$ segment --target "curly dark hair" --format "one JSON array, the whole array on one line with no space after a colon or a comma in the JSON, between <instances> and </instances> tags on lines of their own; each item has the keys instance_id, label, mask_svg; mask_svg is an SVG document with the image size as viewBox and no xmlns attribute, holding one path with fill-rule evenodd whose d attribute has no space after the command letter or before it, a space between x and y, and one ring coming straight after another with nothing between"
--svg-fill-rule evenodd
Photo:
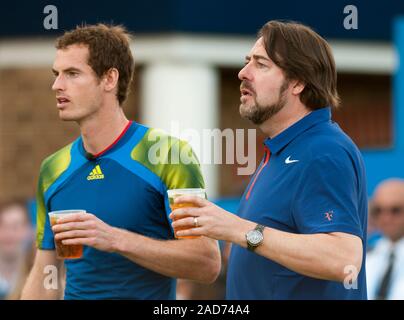
<instances>
[{"instance_id":1,"label":"curly dark hair","mask_svg":"<svg viewBox=\"0 0 404 320\"><path fill-rule=\"evenodd\" d=\"M78 44L82 44L88 46L89 54L88 63L100 79L106 72L112 68L116 68L119 73L117 96L120 106L125 101L129 92L129 88L133 77L135 64L130 48L130 35L124 27L120 25L114 25L99 24L95 25L90 25L78 26L74 29L63 34L61 37L57 38L55 46L58 49L65 49L71 45Z\"/></svg>"}]
</instances>

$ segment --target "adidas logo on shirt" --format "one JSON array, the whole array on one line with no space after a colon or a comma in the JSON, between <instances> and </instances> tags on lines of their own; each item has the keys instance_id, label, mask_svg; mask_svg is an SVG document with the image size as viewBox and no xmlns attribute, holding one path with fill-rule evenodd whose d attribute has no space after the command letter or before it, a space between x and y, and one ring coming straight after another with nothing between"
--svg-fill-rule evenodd
<instances>
[{"instance_id":1,"label":"adidas logo on shirt","mask_svg":"<svg viewBox=\"0 0 404 320\"><path fill-rule=\"evenodd\" d=\"M90 173L87 177L87 180L93 180L104 179L104 175L101 170L100 165L96 165L95 167Z\"/></svg>"}]
</instances>

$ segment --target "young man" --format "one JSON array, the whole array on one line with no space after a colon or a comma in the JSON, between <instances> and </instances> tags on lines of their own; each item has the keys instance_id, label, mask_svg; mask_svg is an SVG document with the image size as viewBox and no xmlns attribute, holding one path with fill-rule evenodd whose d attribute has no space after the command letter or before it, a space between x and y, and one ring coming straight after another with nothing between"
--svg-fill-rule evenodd
<instances>
[{"instance_id":1,"label":"young man","mask_svg":"<svg viewBox=\"0 0 404 320\"><path fill-rule=\"evenodd\" d=\"M198 164L170 163L171 155L187 145L158 131L128 120L125 116L121 107L127 95L134 70L134 63L129 44L129 36L122 27L100 25L79 27L56 40L57 51L53 69L55 80L52 88L56 93L57 107L61 120L78 122L82 134L78 139L46 159L41 167L37 196L37 240L38 252L34 266L25 286L22 297L26 299L54 298L58 297L58 290L48 289L44 286L44 267L58 264L55 253L54 240L60 240L67 245L85 245L83 257L76 260L65 260L66 278L65 299L175 299L175 278L180 277L205 282L214 282L220 270L220 257L217 242L208 238L173 240L173 233L167 216L170 211L166 189L203 187L204 183ZM47 212L66 209L84 209L88 212L61 219L51 228ZM156 137L160 143L165 142L167 147L160 150L160 158L169 159L157 164L149 157L149 150L156 142Z\"/></svg>"},{"instance_id":2,"label":"young man","mask_svg":"<svg viewBox=\"0 0 404 320\"><path fill-rule=\"evenodd\" d=\"M239 72L241 97L240 114L260 127L268 138L264 141L265 154L263 159L241 199L238 215L231 214L204 200L188 197L177 198L178 202L193 202L202 208L179 209L172 212L171 217L177 219L187 215L194 216L174 221L174 227L196 225L200 227L177 232L178 235L201 235L234 243L228 263L227 286L227 299L366 299L366 285L364 264L366 248L367 202L364 165L359 151L355 145L331 119L331 107L337 107L339 101L336 88L336 69L331 50L326 41L309 28L300 24L271 21L262 27L254 46L246 58L245 67Z\"/></svg>"}]
</instances>

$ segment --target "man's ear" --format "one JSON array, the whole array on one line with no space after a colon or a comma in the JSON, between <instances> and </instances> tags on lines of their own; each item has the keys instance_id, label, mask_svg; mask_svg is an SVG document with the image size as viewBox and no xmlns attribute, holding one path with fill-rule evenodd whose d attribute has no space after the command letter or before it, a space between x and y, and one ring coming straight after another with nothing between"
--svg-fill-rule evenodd
<instances>
[{"instance_id":1,"label":"man's ear","mask_svg":"<svg viewBox=\"0 0 404 320\"><path fill-rule=\"evenodd\" d=\"M305 88L305 84L303 82L296 80L294 81L292 81L292 94L297 96L297 95L301 94L301 93L304 89Z\"/></svg>"},{"instance_id":2,"label":"man's ear","mask_svg":"<svg viewBox=\"0 0 404 320\"><path fill-rule=\"evenodd\" d=\"M109 92L115 90L116 87L117 89L119 77L119 71L115 68L111 68L105 73L103 77L104 85L104 89Z\"/></svg>"}]
</instances>

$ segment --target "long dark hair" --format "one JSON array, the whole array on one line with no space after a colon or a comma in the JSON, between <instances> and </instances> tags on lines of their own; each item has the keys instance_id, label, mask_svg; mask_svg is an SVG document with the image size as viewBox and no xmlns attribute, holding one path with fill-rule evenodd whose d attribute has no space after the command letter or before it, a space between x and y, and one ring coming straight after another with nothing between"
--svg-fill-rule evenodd
<instances>
[{"instance_id":1,"label":"long dark hair","mask_svg":"<svg viewBox=\"0 0 404 320\"><path fill-rule=\"evenodd\" d=\"M321 108L327 106L338 107L340 100L337 91L337 76L335 63L330 46L321 36L305 25L295 22L286 22L273 20L265 24L258 33L258 38L262 37L266 51L270 59L285 72L285 77L289 80L298 80L306 86L300 95L300 101L312 110Z\"/></svg>"}]
</instances>

